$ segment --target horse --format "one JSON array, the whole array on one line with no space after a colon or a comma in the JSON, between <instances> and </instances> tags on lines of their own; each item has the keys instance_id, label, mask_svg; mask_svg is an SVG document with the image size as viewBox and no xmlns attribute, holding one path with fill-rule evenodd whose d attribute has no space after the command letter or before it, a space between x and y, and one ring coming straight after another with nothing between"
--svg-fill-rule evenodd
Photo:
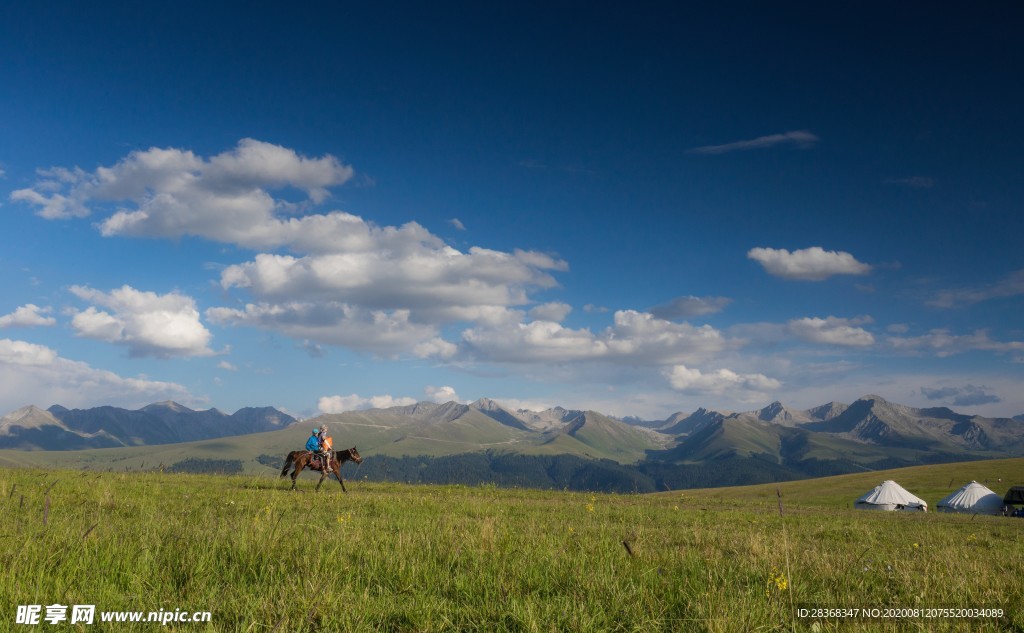
<instances>
[{"instance_id":1,"label":"horse","mask_svg":"<svg viewBox=\"0 0 1024 633\"><path fill-rule=\"evenodd\" d=\"M313 453L306 451L292 451L287 456L280 477L285 477L289 469L295 466L291 476L292 481L291 490L296 490L296 480L298 475L303 469L308 467L312 470L319 470L323 472L316 488L317 492L324 480L333 472L341 485L343 492L347 492L340 471L341 464L350 460L358 464L362 464L362 459L356 448L356 447L333 452L330 471L318 465L315 466L311 464Z\"/></svg>"}]
</instances>

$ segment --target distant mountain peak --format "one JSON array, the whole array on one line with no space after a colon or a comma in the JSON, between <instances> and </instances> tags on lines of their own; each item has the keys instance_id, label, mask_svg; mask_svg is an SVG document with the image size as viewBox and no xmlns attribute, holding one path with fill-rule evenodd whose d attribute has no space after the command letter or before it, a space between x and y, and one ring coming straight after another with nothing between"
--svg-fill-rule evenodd
<instances>
[{"instance_id":1,"label":"distant mountain peak","mask_svg":"<svg viewBox=\"0 0 1024 633\"><path fill-rule=\"evenodd\" d=\"M864 401L874 401L883 404L891 404L886 399L880 396L873 394L869 394L861 397L857 400Z\"/></svg>"},{"instance_id":2,"label":"distant mountain peak","mask_svg":"<svg viewBox=\"0 0 1024 633\"><path fill-rule=\"evenodd\" d=\"M691 434L713 423L719 422L729 414L701 407L689 415L681 412L672 415L657 429L663 433L678 435Z\"/></svg>"},{"instance_id":3,"label":"distant mountain peak","mask_svg":"<svg viewBox=\"0 0 1024 633\"><path fill-rule=\"evenodd\" d=\"M812 419L816 421L826 421L838 416L845 412L849 407L848 405L833 401L808 410L806 411Z\"/></svg>"},{"instance_id":4,"label":"distant mountain peak","mask_svg":"<svg viewBox=\"0 0 1024 633\"><path fill-rule=\"evenodd\" d=\"M499 403L489 398L483 397L473 402L468 406L480 410L494 411L504 409Z\"/></svg>"},{"instance_id":5,"label":"distant mountain peak","mask_svg":"<svg viewBox=\"0 0 1024 633\"><path fill-rule=\"evenodd\" d=\"M47 412L31 405L10 413L0 419L0 447L36 450L67 450L176 443L225 437L278 429L295 420L291 417L273 408L241 410L230 416L214 408L204 411L194 411L171 400L148 405L142 409L132 410L109 406L70 410L60 405L51 406Z\"/></svg>"},{"instance_id":6,"label":"distant mountain peak","mask_svg":"<svg viewBox=\"0 0 1024 633\"><path fill-rule=\"evenodd\" d=\"M28 405L11 412L0 418L0 435L11 435L16 427L24 430L39 429L50 426L63 429L67 428L53 414L34 405Z\"/></svg>"},{"instance_id":7,"label":"distant mountain peak","mask_svg":"<svg viewBox=\"0 0 1024 633\"><path fill-rule=\"evenodd\" d=\"M160 410L169 410L178 413L188 413L193 412L193 410L172 400L153 403L142 408L143 411Z\"/></svg>"},{"instance_id":8,"label":"distant mountain peak","mask_svg":"<svg viewBox=\"0 0 1024 633\"><path fill-rule=\"evenodd\" d=\"M776 401L763 408L755 412L755 417L761 421L788 426L794 426L802 423L811 421L811 417L807 412L788 409L780 401Z\"/></svg>"},{"instance_id":9,"label":"distant mountain peak","mask_svg":"<svg viewBox=\"0 0 1024 633\"><path fill-rule=\"evenodd\" d=\"M785 408L780 401L775 401L758 411L760 412L758 417L764 420L771 420L781 413L785 412Z\"/></svg>"}]
</instances>

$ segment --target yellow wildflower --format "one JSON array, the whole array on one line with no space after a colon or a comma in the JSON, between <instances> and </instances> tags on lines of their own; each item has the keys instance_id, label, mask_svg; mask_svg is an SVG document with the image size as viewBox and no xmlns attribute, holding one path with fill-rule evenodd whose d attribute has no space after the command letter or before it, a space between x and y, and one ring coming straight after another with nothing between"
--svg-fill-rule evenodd
<instances>
[{"instance_id":1,"label":"yellow wildflower","mask_svg":"<svg viewBox=\"0 0 1024 633\"><path fill-rule=\"evenodd\" d=\"M771 571L767 582L766 595L770 595L773 588L780 592L788 590L788 581L783 573L776 568L774 566Z\"/></svg>"}]
</instances>

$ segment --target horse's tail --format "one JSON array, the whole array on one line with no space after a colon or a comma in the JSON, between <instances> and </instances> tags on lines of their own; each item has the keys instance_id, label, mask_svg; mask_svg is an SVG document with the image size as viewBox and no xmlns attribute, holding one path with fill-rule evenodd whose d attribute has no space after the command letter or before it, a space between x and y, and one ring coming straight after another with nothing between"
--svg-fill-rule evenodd
<instances>
[{"instance_id":1,"label":"horse's tail","mask_svg":"<svg viewBox=\"0 0 1024 633\"><path fill-rule=\"evenodd\" d=\"M279 477L285 477L288 471L291 467L294 460L295 452L290 452L286 457L284 465L282 470Z\"/></svg>"}]
</instances>

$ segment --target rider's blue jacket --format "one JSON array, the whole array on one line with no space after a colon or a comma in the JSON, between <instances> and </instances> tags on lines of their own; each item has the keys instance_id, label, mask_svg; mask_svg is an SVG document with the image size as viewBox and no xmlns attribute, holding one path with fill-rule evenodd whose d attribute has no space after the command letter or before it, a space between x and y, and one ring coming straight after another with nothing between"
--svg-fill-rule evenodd
<instances>
[{"instance_id":1,"label":"rider's blue jacket","mask_svg":"<svg viewBox=\"0 0 1024 633\"><path fill-rule=\"evenodd\" d=\"M305 447L306 450L315 452L319 450L320 446L319 440L316 434L313 434L307 441Z\"/></svg>"}]
</instances>

